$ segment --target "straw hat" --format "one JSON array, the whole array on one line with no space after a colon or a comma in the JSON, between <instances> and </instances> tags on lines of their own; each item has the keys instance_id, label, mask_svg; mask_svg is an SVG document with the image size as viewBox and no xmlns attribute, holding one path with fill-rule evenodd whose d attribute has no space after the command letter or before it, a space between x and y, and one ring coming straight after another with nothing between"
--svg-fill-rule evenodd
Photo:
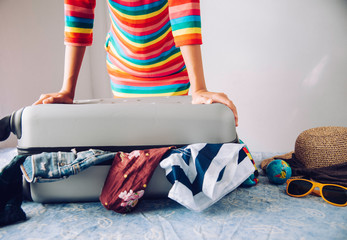
<instances>
[{"instance_id":1,"label":"straw hat","mask_svg":"<svg viewBox=\"0 0 347 240\"><path fill-rule=\"evenodd\" d=\"M328 167L334 165L345 163L347 162L347 127L334 127L319 127L306 130L301 133L297 138L295 144L295 148L294 152L296 159L302 163L306 168L313 169L317 168Z\"/></svg>"},{"instance_id":2,"label":"straw hat","mask_svg":"<svg viewBox=\"0 0 347 240\"><path fill-rule=\"evenodd\" d=\"M263 160L261 164L261 169L265 170L268 164L275 159L280 159L289 160L294 159L302 164L305 168L310 169L315 169L327 167L340 164L347 163L347 127L342 127L330 126L328 127L321 127L313 128L306 130L299 134L296 140L294 152L292 152L282 155L272 157L272 158Z\"/></svg>"}]
</instances>

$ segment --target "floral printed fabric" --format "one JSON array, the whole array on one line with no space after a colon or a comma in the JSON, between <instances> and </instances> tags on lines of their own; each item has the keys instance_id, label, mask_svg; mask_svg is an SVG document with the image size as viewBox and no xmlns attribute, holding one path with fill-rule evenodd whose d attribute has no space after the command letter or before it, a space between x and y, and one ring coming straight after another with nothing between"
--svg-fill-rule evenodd
<instances>
[{"instance_id":1,"label":"floral printed fabric","mask_svg":"<svg viewBox=\"0 0 347 240\"><path fill-rule=\"evenodd\" d=\"M145 190L154 170L158 165L163 156L171 147L165 147L163 148L156 148L145 150L137 150L130 153L118 152L115 157L107 177L99 199L104 207L119 213L123 213L130 212L137 204L139 200L144 194Z\"/></svg>"},{"instance_id":2,"label":"floral printed fabric","mask_svg":"<svg viewBox=\"0 0 347 240\"><path fill-rule=\"evenodd\" d=\"M124 200L123 201L121 204L122 207L130 208L129 209L130 212L131 208L135 207L138 202L138 201L144 194L144 190L141 190L137 192L133 192L131 189L129 192L125 191L121 192L118 197Z\"/></svg>"}]
</instances>

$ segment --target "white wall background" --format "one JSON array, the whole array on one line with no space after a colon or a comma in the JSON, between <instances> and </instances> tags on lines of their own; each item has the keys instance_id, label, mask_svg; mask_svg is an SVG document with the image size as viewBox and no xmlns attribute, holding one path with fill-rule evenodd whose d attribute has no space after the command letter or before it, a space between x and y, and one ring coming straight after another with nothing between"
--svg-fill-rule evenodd
<instances>
[{"instance_id":1,"label":"white wall background","mask_svg":"<svg viewBox=\"0 0 347 240\"><path fill-rule=\"evenodd\" d=\"M295 140L299 133L306 129L319 126L347 126L347 0L201 0L203 35L203 49L204 65L207 85L210 90L225 92L234 102L238 108L240 120L238 130L239 135L249 146L252 151L266 151L285 152L293 150ZM64 24L63 1L31 0L0 0L0 118L24 106L32 104L43 93L59 91L62 82L64 54L63 35ZM111 97L105 63L105 54L103 46L108 23L105 0L97 0L93 47L88 48L79 79L76 95L76 99ZM13 137L5 142L0 143L0 147L16 146L16 139Z\"/></svg>"}]
</instances>

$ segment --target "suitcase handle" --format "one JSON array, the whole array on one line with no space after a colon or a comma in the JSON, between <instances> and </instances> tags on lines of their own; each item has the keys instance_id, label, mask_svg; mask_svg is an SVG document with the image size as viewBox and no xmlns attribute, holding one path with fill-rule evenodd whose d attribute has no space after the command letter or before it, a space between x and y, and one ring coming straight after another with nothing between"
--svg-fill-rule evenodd
<instances>
[{"instance_id":1,"label":"suitcase handle","mask_svg":"<svg viewBox=\"0 0 347 240\"><path fill-rule=\"evenodd\" d=\"M13 113L12 114L12 115L7 116L0 120L0 141L4 141L5 140L9 137L11 132L15 134L16 135L18 139L20 139L22 134L21 127L21 119L24 108L21 109Z\"/></svg>"},{"instance_id":2,"label":"suitcase handle","mask_svg":"<svg viewBox=\"0 0 347 240\"><path fill-rule=\"evenodd\" d=\"M3 141L7 139L10 135L11 131L10 124L10 120L11 116L8 116L4 117L4 118L0 120L0 141Z\"/></svg>"}]
</instances>

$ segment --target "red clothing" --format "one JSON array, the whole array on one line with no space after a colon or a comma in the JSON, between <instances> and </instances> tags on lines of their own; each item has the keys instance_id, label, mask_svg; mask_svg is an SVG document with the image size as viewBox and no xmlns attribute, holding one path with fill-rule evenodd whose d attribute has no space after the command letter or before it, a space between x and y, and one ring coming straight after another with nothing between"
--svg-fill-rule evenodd
<instances>
[{"instance_id":1,"label":"red clothing","mask_svg":"<svg viewBox=\"0 0 347 240\"><path fill-rule=\"evenodd\" d=\"M149 181L150 180L155 168L158 166L160 161L165 153L173 147L164 147L162 148L157 148L145 150L137 150L130 153L118 152L113 162L106 179L99 199L105 208L120 213L125 213L130 211L135 207L139 200L143 195Z\"/></svg>"}]
</instances>

